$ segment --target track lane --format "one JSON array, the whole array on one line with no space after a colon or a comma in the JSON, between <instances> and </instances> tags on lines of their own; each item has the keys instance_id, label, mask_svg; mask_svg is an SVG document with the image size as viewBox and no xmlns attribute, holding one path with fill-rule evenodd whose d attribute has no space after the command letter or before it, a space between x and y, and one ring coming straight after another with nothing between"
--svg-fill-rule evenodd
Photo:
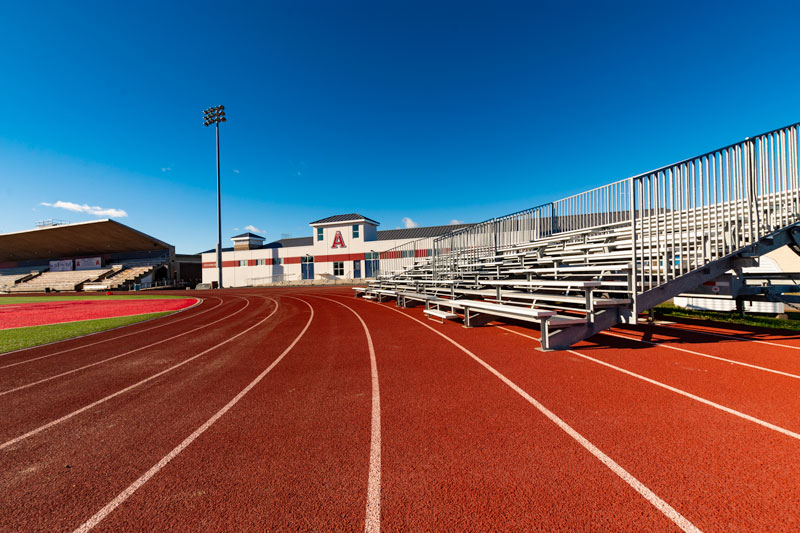
<instances>
[{"instance_id":1,"label":"track lane","mask_svg":"<svg viewBox=\"0 0 800 533\"><path fill-rule=\"evenodd\" d=\"M67 360L63 359L59 361L42 361L33 366L28 366L24 368L14 368L0 373L0 397L77 373L96 366L105 364L123 357L135 354L147 357L147 351L169 342L181 342L175 340L208 328L221 322L229 320L246 309L251 304L249 299L236 297L245 303L214 320L205 322L178 333L173 332L170 336L159 339L133 349L117 349L115 356L101 350L90 352L84 351L78 356L74 356ZM186 342L196 342L198 335L193 338L188 338Z\"/></svg>"},{"instance_id":2,"label":"track lane","mask_svg":"<svg viewBox=\"0 0 800 533\"><path fill-rule=\"evenodd\" d=\"M797 347L783 341L764 344L749 339L732 336L723 337L693 330L686 330L664 326L656 323L633 326L620 326L613 328L612 332L646 341L659 343L678 348L706 353L711 355L729 358L743 363L757 365L783 372L800 375L800 354Z\"/></svg>"},{"instance_id":3,"label":"track lane","mask_svg":"<svg viewBox=\"0 0 800 533\"><path fill-rule=\"evenodd\" d=\"M39 386L30 388L0 397L0 408L9 413L0 426L0 450L16 443L108 401L181 368L209 352L207 346L221 346L227 344L255 321L255 314L262 310L274 310L274 305L265 299L253 297L260 305L249 308L254 314L224 325L179 346L162 344L134 356L103 365Z\"/></svg>"},{"instance_id":4,"label":"track lane","mask_svg":"<svg viewBox=\"0 0 800 533\"><path fill-rule=\"evenodd\" d=\"M511 530L575 530L598 529L631 530L661 530L671 528L669 520L547 418L531 406L529 402L469 358L462 351L422 325L398 316L393 308L350 298L372 331L377 346L392 348L378 353L381 375L383 466L383 526L388 530L491 530L500 524Z\"/></svg>"},{"instance_id":5,"label":"track lane","mask_svg":"<svg viewBox=\"0 0 800 533\"><path fill-rule=\"evenodd\" d=\"M163 312L175 312L192 307L199 303L199 299L189 298L161 298L114 300L95 299L94 300L44 301L13 305L0 305L0 330L73 323L82 321L131 316Z\"/></svg>"},{"instance_id":6,"label":"track lane","mask_svg":"<svg viewBox=\"0 0 800 533\"><path fill-rule=\"evenodd\" d=\"M721 523L728 529L764 530L791 529L800 526L796 480L800 470L793 457L798 451L797 441L704 405L587 361L566 352L537 352L533 341L521 344L516 336L497 327L463 328L451 323L444 326L442 331L475 352L525 390L532 393L573 427L592 441L701 529L717 529ZM581 353L582 344L573 350Z\"/></svg>"},{"instance_id":7,"label":"track lane","mask_svg":"<svg viewBox=\"0 0 800 533\"><path fill-rule=\"evenodd\" d=\"M299 296L314 307L314 317L310 329L289 354L231 410L103 521L101 527L113 530L139 529L143 523L160 530L272 531L277 530L353 531L364 528L370 447L370 358L365 336L356 319L336 304Z\"/></svg>"},{"instance_id":8,"label":"track lane","mask_svg":"<svg viewBox=\"0 0 800 533\"><path fill-rule=\"evenodd\" d=\"M288 305L283 302L274 318L261 323L270 313L263 309L252 324L255 328L191 366L187 366L163 379L155 380L141 386L136 393L123 395L12 448L0 451L0 515L7 517L7 523L32 529L53 530L71 530L112 499L222 407L263 369L265 363L285 349L300 327L293 323L297 315L285 309ZM137 529L153 527L151 522L145 521Z\"/></svg>"},{"instance_id":9,"label":"track lane","mask_svg":"<svg viewBox=\"0 0 800 533\"><path fill-rule=\"evenodd\" d=\"M213 309L212 304L218 305L222 303L222 298L215 296L200 298L199 304L166 316L135 323L94 333L12 351L0 354L0 363L5 364L9 361L20 361L28 357L50 356L68 352L127 337L134 341L136 335L180 322L195 317Z\"/></svg>"},{"instance_id":10,"label":"track lane","mask_svg":"<svg viewBox=\"0 0 800 533\"><path fill-rule=\"evenodd\" d=\"M800 332L796 331L762 328L737 324L732 324L710 321L703 321L687 318L679 318L680 321L662 320L657 320L652 324L674 330L698 333L702 333L709 337L715 337L719 339L728 339L753 343L754 345L788 347L793 350L800 350Z\"/></svg>"},{"instance_id":11,"label":"track lane","mask_svg":"<svg viewBox=\"0 0 800 533\"><path fill-rule=\"evenodd\" d=\"M625 331L613 332L595 337L596 347L582 347L579 352L605 362L666 384L796 433L800 433L800 376L773 373L759 368L729 363L722 360L709 358L706 352L718 352L720 357L739 360L746 359L760 363L758 354L746 354L743 346L709 346L685 348L686 343L665 341L657 336L647 336L656 340L657 345L648 345ZM776 354L767 354L764 358L773 359ZM642 353L643 343L647 348L646 354Z\"/></svg>"},{"instance_id":12,"label":"track lane","mask_svg":"<svg viewBox=\"0 0 800 533\"><path fill-rule=\"evenodd\" d=\"M164 338L169 330L198 322L201 316L208 317L219 312L224 303L231 305L236 301L229 298L227 303L221 298L206 300L199 306L160 318L62 341L0 354L0 376L3 369L25 365L36 361L47 360L39 364L45 367L62 365L76 360L81 362L94 353L107 353L118 348L119 344L124 343L126 349L136 348L159 338ZM196 313L186 314L196 309ZM202 305L209 301L213 304ZM139 328L133 326L148 326ZM160 321L174 319L167 322ZM64 363L58 360L65 359Z\"/></svg>"},{"instance_id":13,"label":"track lane","mask_svg":"<svg viewBox=\"0 0 800 533\"><path fill-rule=\"evenodd\" d=\"M371 382L371 427L370 446L369 475L367 487L365 532L370 533L380 532L381 445L380 414L380 401L379 382L375 349L369 329L360 314L351 307L335 300L314 294L314 298L320 298L340 305L356 316L364 331L366 338L370 356Z\"/></svg>"}]
</instances>

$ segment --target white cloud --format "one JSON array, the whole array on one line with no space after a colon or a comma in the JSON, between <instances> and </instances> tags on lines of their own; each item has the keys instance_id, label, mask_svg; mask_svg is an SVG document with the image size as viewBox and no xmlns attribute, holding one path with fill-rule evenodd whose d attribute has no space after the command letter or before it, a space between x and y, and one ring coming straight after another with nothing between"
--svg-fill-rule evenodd
<instances>
[{"instance_id":1,"label":"white cloud","mask_svg":"<svg viewBox=\"0 0 800 533\"><path fill-rule=\"evenodd\" d=\"M419 224L414 221L409 217L403 217L402 220L403 223L405 228L414 228L419 227Z\"/></svg>"},{"instance_id":2,"label":"white cloud","mask_svg":"<svg viewBox=\"0 0 800 533\"><path fill-rule=\"evenodd\" d=\"M248 225L243 228L246 230L253 233L262 233L265 231L252 225Z\"/></svg>"},{"instance_id":3,"label":"white cloud","mask_svg":"<svg viewBox=\"0 0 800 533\"><path fill-rule=\"evenodd\" d=\"M456 219L452 219L448 224L449 225L457 225L464 224L464 221Z\"/></svg>"},{"instance_id":4,"label":"white cloud","mask_svg":"<svg viewBox=\"0 0 800 533\"><path fill-rule=\"evenodd\" d=\"M86 204L78 204L71 202L65 202L60 200L53 203L41 202L40 205L57 208L65 209L71 211L98 216L106 216L116 218L128 217L128 215L124 210L112 208L103 208L99 206L90 206Z\"/></svg>"},{"instance_id":5,"label":"white cloud","mask_svg":"<svg viewBox=\"0 0 800 533\"><path fill-rule=\"evenodd\" d=\"M238 169L234 169L233 172L236 174L240 174L240 171Z\"/></svg>"},{"instance_id":6,"label":"white cloud","mask_svg":"<svg viewBox=\"0 0 800 533\"><path fill-rule=\"evenodd\" d=\"M172 170L171 167L162 167L161 170L163 172L171 171Z\"/></svg>"}]
</instances>

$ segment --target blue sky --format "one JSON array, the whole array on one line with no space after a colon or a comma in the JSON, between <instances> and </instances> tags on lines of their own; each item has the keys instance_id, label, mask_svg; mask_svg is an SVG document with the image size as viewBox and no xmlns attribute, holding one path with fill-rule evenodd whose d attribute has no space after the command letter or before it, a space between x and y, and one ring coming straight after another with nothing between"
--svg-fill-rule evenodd
<instances>
[{"instance_id":1,"label":"blue sky","mask_svg":"<svg viewBox=\"0 0 800 533\"><path fill-rule=\"evenodd\" d=\"M800 75L796 26L800 11L792 2L696 2L349 2L332 2L7 2L0 39L0 102L0 233L31 228L37 220L56 218L75 222L108 216L174 244L181 254L213 248L216 241L216 194L214 132L202 126L202 109L224 103L229 121L221 126L224 239L253 226L269 239L310 235L309 221L335 214L357 212L382 222L380 229L403 227L407 218L420 225L444 225L454 220L475 222L529 207L695 155L800 120Z\"/></svg>"}]
</instances>

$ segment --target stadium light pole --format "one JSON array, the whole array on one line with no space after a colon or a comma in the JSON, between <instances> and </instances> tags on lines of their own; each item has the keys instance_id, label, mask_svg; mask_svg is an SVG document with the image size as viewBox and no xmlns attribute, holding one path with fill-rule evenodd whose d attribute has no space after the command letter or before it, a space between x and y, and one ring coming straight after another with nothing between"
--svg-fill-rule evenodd
<instances>
[{"instance_id":1,"label":"stadium light pole","mask_svg":"<svg viewBox=\"0 0 800 533\"><path fill-rule=\"evenodd\" d=\"M204 111L204 126L208 126L212 124L216 124L216 159L217 181L217 203L218 225L218 241L216 251L216 259L218 270L218 287L222 289L222 250L221 243L222 239L221 224L221 193L220 170L219 135L219 122L226 122L224 107L222 104L218 106L209 108Z\"/></svg>"}]
</instances>

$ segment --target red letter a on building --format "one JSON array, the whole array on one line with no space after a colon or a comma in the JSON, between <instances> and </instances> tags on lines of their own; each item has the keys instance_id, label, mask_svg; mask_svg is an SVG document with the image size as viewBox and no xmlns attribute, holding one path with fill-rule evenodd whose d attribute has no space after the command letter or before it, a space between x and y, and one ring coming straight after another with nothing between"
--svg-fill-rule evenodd
<instances>
[{"instance_id":1,"label":"red letter a on building","mask_svg":"<svg viewBox=\"0 0 800 533\"><path fill-rule=\"evenodd\" d=\"M340 231L337 231L335 235L333 243L332 248L344 248L346 247L342 236Z\"/></svg>"}]
</instances>

